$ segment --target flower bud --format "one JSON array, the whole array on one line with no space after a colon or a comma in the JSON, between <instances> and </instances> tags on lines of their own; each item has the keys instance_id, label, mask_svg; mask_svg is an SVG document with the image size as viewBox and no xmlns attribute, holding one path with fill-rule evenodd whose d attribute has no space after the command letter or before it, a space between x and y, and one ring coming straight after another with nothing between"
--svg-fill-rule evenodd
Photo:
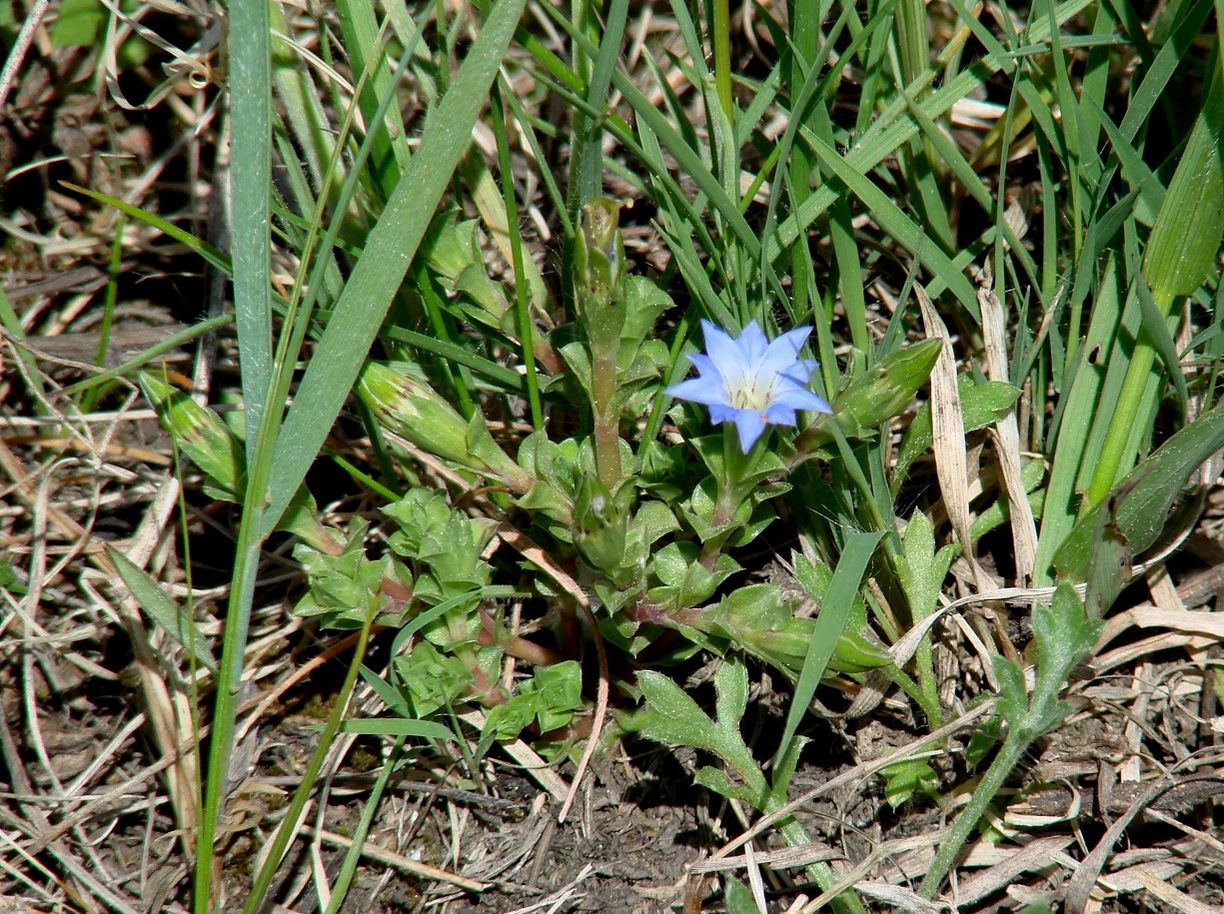
<instances>
[{"instance_id":1,"label":"flower bud","mask_svg":"<svg viewBox=\"0 0 1224 914\"><path fill-rule=\"evenodd\" d=\"M580 299L583 292L590 296L593 304L605 306L611 302L623 279L625 257L622 237L619 228L619 214L620 204L600 196L582 208L579 231L576 237L575 256L576 280L580 287Z\"/></svg>"},{"instance_id":2,"label":"flower bud","mask_svg":"<svg viewBox=\"0 0 1224 914\"><path fill-rule=\"evenodd\" d=\"M376 362L366 364L357 386L357 394L387 428L428 452L478 472L500 479L516 492L526 492L534 481L492 440L484 417L477 412L469 422L429 385L411 374Z\"/></svg>"},{"instance_id":3,"label":"flower bud","mask_svg":"<svg viewBox=\"0 0 1224 914\"><path fill-rule=\"evenodd\" d=\"M246 485L245 458L243 445L215 412L199 404L190 396L148 373L140 373L138 380L145 394L165 427L174 437L181 449L208 477L210 495L227 500L241 499Z\"/></svg>"},{"instance_id":4,"label":"flower bud","mask_svg":"<svg viewBox=\"0 0 1224 914\"><path fill-rule=\"evenodd\" d=\"M613 577L623 560L625 552L628 514L602 483L595 476L588 476L583 479L574 510L573 528L574 542L586 560L595 568Z\"/></svg>"}]
</instances>

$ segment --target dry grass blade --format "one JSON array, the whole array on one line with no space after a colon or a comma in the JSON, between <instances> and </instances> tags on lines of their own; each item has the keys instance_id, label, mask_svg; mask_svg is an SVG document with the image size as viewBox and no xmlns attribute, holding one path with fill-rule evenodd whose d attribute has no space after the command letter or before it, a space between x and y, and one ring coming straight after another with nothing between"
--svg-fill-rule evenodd
<instances>
[{"instance_id":1,"label":"dry grass blade","mask_svg":"<svg viewBox=\"0 0 1224 914\"><path fill-rule=\"evenodd\" d=\"M1086 914L1089 908L1094 887L1116 845L1132 821L1158 797L1173 786L1172 781L1163 777L1149 786L1121 817L1115 820L1090 854L1085 857L1068 883L1065 890L1066 910L1071 914Z\"/></svg>"},{"instance_id":2,"label":"dry grass blade","mask_svg":"<svg viewBox=\"0 0 1224 914\"><path fill-rule=\"evenodd\" d=\"M937 730L897 749L894 753L861 763L801 795L778 810L760 819L749 829L711 855L711 861L726 857L780 820L785 818L820 796L827 795L839 789L861 781L891 765L920 753L933 746L942 744L951 736L976 723L993 712L994 702L988 701L976 706Z\"/></svg>"},{"instance_id":3,"label":"dry grass blade","mask_svg":"<svg viewBox=\"0 0 1224 914\"><path fill-rule=\"evenodd\" d=\"M580 884L590 878L595 872L595 868L587 863L579 873L577 877L560 889L539 902L507 912L507 914L554 914L564 908L574 899Z\"/></svg>"},{"instance_id":4,"label":"dry grass blade","mask_svg":"<svg viewBox=\"0 0 1224 914\"><path fill-rule=\"evenodd\" d=\"M1016 575L1018 583L1025 584L1031 577L1034 569L1037 545L1037 533L1035 521L1021 477L1020 437L1014 406L994 425L992 433L1008 498L1009 515L1015 552ZM981 311L985 353L986 373L989 380L1010 383L1006 337L1006 321L1003 305L993 291L983 288L978 290L978 300Z\"/></svg>"},{"instance_id":5,"label":"dry grass blade","mask_svg":"<svg viewBox=\"0 0 1224 914\"><path fill-rule=\"evenodd\" d=\"M165 680L159 656L134 600L129 597L119 600L109 607L128 635L135 654L142 700L154 743L162 754L171 755L176 747L187 740L192 730L190 716L183 714L183 707L172 698L172 690ZM32 508L36 525L53 525L62 536L82 549L89 537L89 531L66 513L43 499L32 488L32 480L15 454L0 442L0 464L12 479L14 492ZM176 757L177 761L171 768L167 780L181 827L180 838L188 848L195 821L194 786L192 762L185 757ZM106 580L115 581L120 577L103 551L89 551L89 559ZM156 512L158 526L164 527L172 503L163 502ZM41 595L36 586L27 597L31 610L25 614L31 619L34 604Z\"/></svg>"},{"instance_id":6,"label":"dry grass blade","mask_svg":"<svg viewBox=\"0 0 1224 914\"><path fill-rule=\"evenodd\" d=\"M825 862L842 857L842 852L816 842L805 845L797 845L766 852L756 852L754 858L757 864L769 866L773 869L805 867L815 862ZM687 866L687 872L694 874L729 871L737 869L748 865L748 857L744 855L736 855L724 858L698 861Z\"/></svg>"},{"instance_id":7,"label":"dry grass blade","mask_svg":"<svg viewBox=\"0 0 1224 914\"><path fill-rule=\"evenodd\" d=\"M765 896L764 884L759 863L756 859L753 842L749 841L744 847L745 867L753 900L760 914L768 914L768 906Z\"/></svg>"},{"instance_id":8,"label":"dry grass blade","mask_svg":"<svg viewBox=\"0 0 1224 914\"><path fill-rule=\"evenodd\" d=\"M1006 860L983 871L959 880L955 892L956 903L963 905L971 905L1002 889L1012 885L1021 874L1045 868L1053 863L1052 856L1062 851L1075 840L1070 836L1057 836L1035 840L1009 855Z\"/></svg>"},{"instance_id":9,"label":"dry grass blade","mask_svg":"<svg viewBox=\"0 0 1224 914\"><path fill-rule=\"evenodd\" d=\"M428 880L451 884L470 892L483 892L490 888L490 884L462 876L412 859L368 841L360 849L361 855L366 858ZM308 825L301 825L299 831L305 836L315 838L331 846L347 849L352 846L352 840L346 836Z\"/></svg>"},{"instance_id":10,"label":"dry grass blade","mask_svg":"<svg viewBox=\"0 0 1224 914\"><path fill-rule=\"evenodd\" d=\"M1160 902L1183 914L1212 914L1219 909L1199 901L1169 884L1163 878L1141 866L1135 869L1134 873L1153 897Z\"/></svg>"},{"instance_id":11,"label":"dry grass blade","mask_svg":"<svg viewBox=\"0 0 1224 914\"><path fill-rule=\"evenodd\" d=\"M920 306L927 337L942 340L944 344L931 376L931 407L934 456L943 504L962 548L962 553L969 562L978 590L990 589L994 585L975 559L970 529L968 461L965 442L963 413L957 379L955 358L948 330L922 285L915 283L914 290Z\"/></svg>"},{"instance_id":12,"label":"dry grass blade","mask_svg":"<svg viewBox=\"0 0 1224 914\"><path fill-rule=\"evenodd\" d=\"M1130 628L1163 628L1181 633L1207 635L1219 639L1224 639L1224 614L1188 610L1166 609L1151 605L1141 605L1124 611L1110 618L1103 629L1098 644L1107 644Z\"/></svg>"}]
</instances>

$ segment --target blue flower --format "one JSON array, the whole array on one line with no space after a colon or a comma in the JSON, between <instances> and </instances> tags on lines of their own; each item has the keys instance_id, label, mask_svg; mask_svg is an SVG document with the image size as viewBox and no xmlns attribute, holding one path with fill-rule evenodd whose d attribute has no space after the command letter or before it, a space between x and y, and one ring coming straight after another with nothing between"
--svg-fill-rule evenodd
<instances>
[{"instance_id":1,"label":"blue flower","mask_svg":"<svg viewBox=\"0 0 1224 914\"><path fill-rule=\"evenodd\" d=\"M769 424L794 426L799 409L828 413L832 411L828 403L807 388L807 384L818 363L797 357L812 327L795 328L769 343L756 321L746 326L737 340L709 322L702 320L707 353L689 356L700 375L671 386L665 392L671 396L708 406L712 423L734 422L743 453L747 454Z\"/></svg>"}]
</instances>

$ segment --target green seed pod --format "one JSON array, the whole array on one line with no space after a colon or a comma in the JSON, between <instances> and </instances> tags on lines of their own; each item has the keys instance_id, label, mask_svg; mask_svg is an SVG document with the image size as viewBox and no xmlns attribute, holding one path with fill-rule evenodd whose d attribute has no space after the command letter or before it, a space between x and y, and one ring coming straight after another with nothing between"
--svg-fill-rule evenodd
<instances>
[{"instance_id":1,"label":"green seed pod","mask_svg":"<svg viewBox=\"0 0 1224 914\"><path fill-rule=\"evenodd\" d=\"M366 366L357 385L357 394L387 428L426 451L478 472L500 479L516 492L526 492L534 481L492 440L483 417L478 414L469 422L429 385L405 370L400 370L371 361Z\"/></svg>"},{"instance_id":2,"label":"green seed pod","mask_svg":"<svg viewBox=\"0 0 1224 914\"><path fill-rule=\"evenodd\" d=\"M575 265L577 281L595 304L608 304L623 280L625 258L622 235L619 230L619 214L620 204L607 198L600 197L583 207L575 247Z\"/></svg>"},{"instance_id":3,"label":"green seed pod","mask_svg":"<svg viewBox=\"0 0 1224 914\"><path fill-rule=\"evenodd\" d=\"M174 436L180 448L208 477L210 494L222 499L233 501L241 499L246 486L244 446L214 411L199 404L188 395L150 374L141 372L138 381L165 428Z\"/></svg>"}]
</instances>

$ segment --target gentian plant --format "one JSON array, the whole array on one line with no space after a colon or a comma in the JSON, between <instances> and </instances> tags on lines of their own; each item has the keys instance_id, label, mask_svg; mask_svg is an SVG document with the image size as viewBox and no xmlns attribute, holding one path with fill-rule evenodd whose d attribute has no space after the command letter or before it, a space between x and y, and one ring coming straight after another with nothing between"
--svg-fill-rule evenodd
<instances>
[{"instance_id":1,"label":"gentian plant","mask_svg":"<svg viewBox=\"0 0 1224 914\"><path fill-rule=\"evenodd\" d=\"M808 504L813 491L826 491L852 441L876 436L891 417L907 409L932 369L937 350L926 343L896 349L826 398L810 389L818 364L803 353L812 327L785 329L770 342L759 320L747 320L737 335L703 318L704 354L679 337L678 310L665 290L643 276L628 274L616 203L599 198L585 208L575 238L574 319L535 341L546 421L525 431L494 434L483 404L453 403L440 392L436 372L402 352L365 365L355 395L404 469L405 493L382 506L382 530L357 517L342 531L304 522L303 511L287 515L300 537L294 551L310 580L296 610L326 626L357 628L373 620L396 633L383 673L365 672L393 716L416 722L469 707L482 712L482 745L525 738L548 758L576 754L592 727L591 646L604 656L598 667L611 703L604 739L633 730L663 741L685 741L714 752L737 777L702 775L705 785L770 812L781 805L803 741L788 739L768 780L734 728L744 706L745 656L762 661L794 683L836 675L860 678L876 669L909 683L888 645L893 635L857 591L864 565L846 576L837 542L816 534ZM181 436L182 446L224 494L234 491L239 443L218 418L153 378L145 378L145 391L169 423L186 410L211 436ZM715 725L663 672L705 650L730 659L718 687L730 700ZM448 276L469 275L480 254L463 240L466 229L447 214L437 220L425 258ZM486 283L453 286L471 313L498 325L507 293ZM685 355L699 376L671 384ZM210 459L208 441L220 441L227 460ZM790 841L806 840L791 822L782 831ZM769 561L785 569L784 580L766 572ZM829 872L817 866L812 877L828 885ZM787 435L767 435L770 425L795 430ZM448 498L442 487L455 486L465 497ZM884 530L865 534L873 545Z\"/></svg>"}]
</instances>

